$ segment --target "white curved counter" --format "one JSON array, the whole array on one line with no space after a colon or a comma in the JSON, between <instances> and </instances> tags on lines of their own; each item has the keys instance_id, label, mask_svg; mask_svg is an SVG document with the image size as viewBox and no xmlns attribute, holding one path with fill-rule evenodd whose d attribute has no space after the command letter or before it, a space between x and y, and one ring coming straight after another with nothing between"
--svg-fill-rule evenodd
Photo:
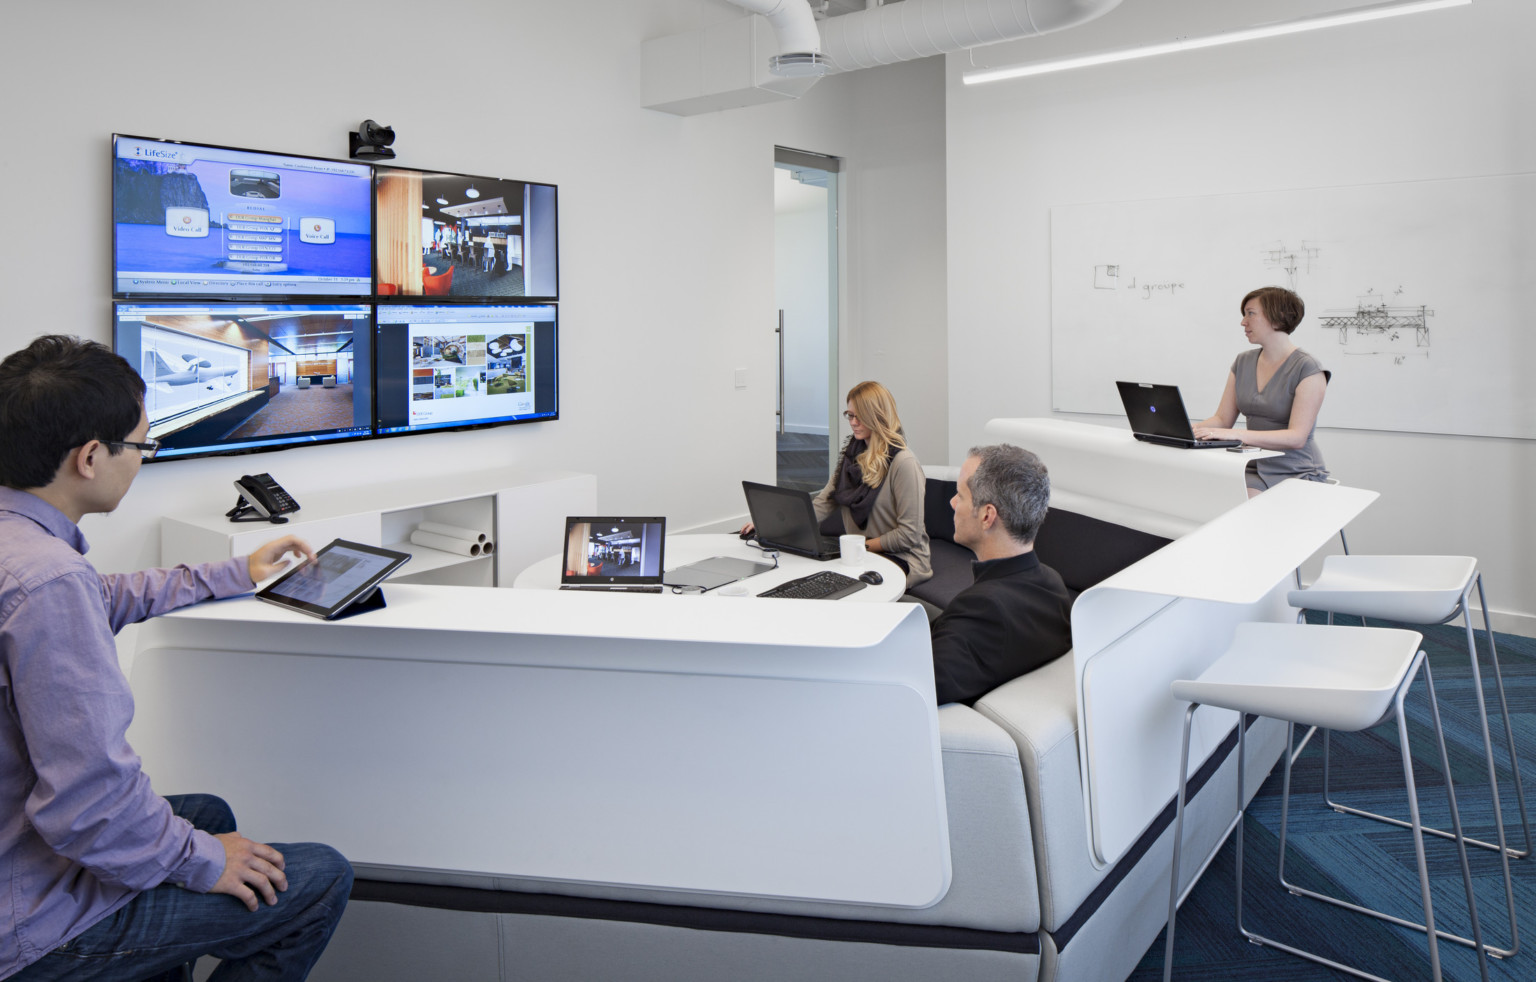
<instances>
[{"instance_id":1,"label":"white curved counter","mask_svg":"<svg viewBox=\"0 0 1536 982\"><path fill-rule=\"evenodd\" d=\"M144 624L131 678L139 709L129 736L160 794L206 791L229 799L247 835L268 841L323 840L362 864L726 893L919 907L935 903L949 889L950 863L928 624L917 605L813 602L660 604L650 597L386 583L387 609L330 624L247 599L203 604Z\"/></svg>"}]
</instances>

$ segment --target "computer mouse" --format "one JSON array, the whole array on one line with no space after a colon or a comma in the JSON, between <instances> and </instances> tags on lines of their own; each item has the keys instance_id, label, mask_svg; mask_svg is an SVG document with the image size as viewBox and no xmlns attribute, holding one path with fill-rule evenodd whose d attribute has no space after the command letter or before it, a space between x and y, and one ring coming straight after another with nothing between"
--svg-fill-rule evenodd
<instances>
[{"instance_id":1,"label":"computer mouse","mask_svg":"<svg viewBox=\"0 0 1536 982\"><path fill-rule=\"evenodd\" d=\"M878 571L871 570L861 573L858 579L863 582L872 585L880 585L883 581L883 577Z\"/></svg>"},{"instance_id":2,"label":"computer mouse","mask_svg":"<svg viewBox=\"0 0 1536 982\"><path fill-rule=\"evenodd\" d=\"M739 539L744 540L742 541L751 540L755 534L755 529L753 530L742 530L739 534Z\"/></svg>"}]
</instances>

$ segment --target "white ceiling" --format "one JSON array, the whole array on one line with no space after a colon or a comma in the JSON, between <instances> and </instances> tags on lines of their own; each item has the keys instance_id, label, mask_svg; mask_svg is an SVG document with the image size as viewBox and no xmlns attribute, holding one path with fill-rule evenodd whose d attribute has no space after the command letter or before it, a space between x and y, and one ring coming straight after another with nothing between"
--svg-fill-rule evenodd
<instances>
[{"instance_id":1,"label":"white ceiling","mask_svg":"<svg viewBox=\"0 0 1536 982\"><path fill-rule=\"evenodd\" d=\"M976 67L993 67L1021 64L1204 36L1380 4L1383 0L1123 0L1120 6L1097 19L1066 31L975 48L956 57L969 58Z\"/></svg>"}]
</instances>

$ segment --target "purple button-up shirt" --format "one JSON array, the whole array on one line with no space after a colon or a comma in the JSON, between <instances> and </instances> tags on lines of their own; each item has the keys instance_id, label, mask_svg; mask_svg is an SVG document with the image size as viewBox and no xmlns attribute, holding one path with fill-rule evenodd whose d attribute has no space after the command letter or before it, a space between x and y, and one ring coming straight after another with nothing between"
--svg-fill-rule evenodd
<instances>
[{"instance_id":1,"label":"purple button-up shirt","mask_svg":"<svg viewBox=\"0 0 1536 982\"><path fill-rule=\"evenodd\" d=\"M112 636L125 625L209 598L234 595L252 589L246 559L102 576L83 558L88 546L78 527L56 508L32 494L0 487L0 894L0 979L8 977L114 912L140 892L168 882L206 893L221 875L226 857L219 841L172 814L169 804L155 793L125 735L135 707L120 665Z\"/></svg>"}]
</instances>

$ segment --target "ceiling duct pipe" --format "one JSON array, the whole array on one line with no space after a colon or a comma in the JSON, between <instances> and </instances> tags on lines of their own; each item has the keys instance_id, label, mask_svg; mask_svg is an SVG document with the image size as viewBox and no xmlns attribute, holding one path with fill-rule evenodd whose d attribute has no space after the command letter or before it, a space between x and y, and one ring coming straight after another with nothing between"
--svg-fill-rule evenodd
<instances>
[{"instance_id":1,"label":"ceiling duct pipe","mask_svg":"<svg viewBox=\"0 0 1536 982\"><path fill-rule=\"evenodd\" d=\"M1044 34L1083 24L1115 9L1122 0L903 0L829 19L820 24L823 56L833 72L849 71L969 49L973 47Z\"/></svg>"},{"instance_id":2,"label":"ceiling duct pipe","mask_svg":"<svg viewBox=\"0 0 1536 982\"><path fill-rule=\"evenodd\" d=\"M916 59L1065 29L1092 20L1119 6L1121 0L906 0L869 7L817 23L806 0L727 0L766 19L773 36L760 18L750 17L704 29L647 40L643 45L641 106L683 116L801 97L822 75Z\"/></svg>"},{"instance_id":3,"label":"ceiling duct pipe","mask_svg":"<svg viewBox=\"0 0 1536 982\"><path fill-rule=\"evenodd\" d=\"M826 74L827 70L821 51L821 37L813 14L807 0L728 0L733 4L765 17L774 30L781 52L769 58L769 69L772 74L783 77L818 77Z\"/></svg>"}]
</instances>

